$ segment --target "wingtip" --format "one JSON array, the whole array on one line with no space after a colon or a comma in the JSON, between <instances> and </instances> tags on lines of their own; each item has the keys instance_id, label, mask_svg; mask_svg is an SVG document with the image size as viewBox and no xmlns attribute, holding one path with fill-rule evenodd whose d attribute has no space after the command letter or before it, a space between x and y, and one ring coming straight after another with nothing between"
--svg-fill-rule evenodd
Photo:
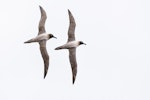
<instances>
[{"instance_id":1,"label":"wingtip","mask_svg":"<svg viewBox=\"0 0 150 100\"><path fill-rule=\"evenodd\" d=\"M68 13L70 16L71 12L68 8Z\"/></svg>"},{"instance_id":2,"label":"wingtip","mask_svg":"<svg viewBox=\"0 0 150 100\"><path fill-rule=\"evenodd\" d=\"M73 75L73 79L72 82L74 86L75 81L75 77Z\"/></svg>"},{"instance_id":3,"label":"wingtip","mask_svg":"<svg viewBox=\"0 0 150 100\"><path fill-rule=\"evenodd\" d=\"M39 8L42 9L41 5L39 5Z\"/></svg>"},{"instance_id":4,"label":"wingtip","mask_svg":"<svg viewBox=\"0 0 150 100\"><path fill-rule=\"evenodd\" d=\"M72 84L74 85L75 81L74 79Z\"/></svg>"},{"instance_id":5,"label":"wingtip","mask_svg":"<svg viewBox=\"0 0 150 100\"><path fill-rule=\"evenodd\" d=\"M41 11L44 10L42 6L40 4L39 7Z\"/></svg>"},{"instance_id":6,"label":"wingtip","mask_svg":"<svg viewBox=\"0 0 150 100\"><path fill-rule=\"evenodd\" d=\"M46 78L47 72L44 72L44 80Z\"/></svg>"},{"instance_id":7,"label":"wingtip","mask_svg":"<svg viewBox=\"0 0 150 100\"><path fill-rule=\"evenodd\" d=\"M68 9L69 14L70 12L70 10Z\"/></svg>"},{"instance_id":8,"label":"wingtip","mask_svg":"<svg viewBox=\"0 0 150 100\"><path fill-rule=\"evenodd\" d=\"M69 9L68 8L68 12L70 23L74 23L72 24L76 26L75 20L73 16L73 15Z\"/></svg>"},{"instance_id":9,"label":"wingtip","mask_svg":"<svg viewBox=\"0 0 150 100\"><path fill-rule=\"evenodd\" d=\"M44 74L44 80L46 78L46 74Z\"/></svg>"}]
</instances>

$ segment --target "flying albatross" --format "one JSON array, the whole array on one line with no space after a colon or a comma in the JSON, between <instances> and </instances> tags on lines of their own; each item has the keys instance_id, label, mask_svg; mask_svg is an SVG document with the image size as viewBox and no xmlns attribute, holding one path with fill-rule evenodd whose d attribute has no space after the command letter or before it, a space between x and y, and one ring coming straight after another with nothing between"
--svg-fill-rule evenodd
<instances>
[{"instance_id":1,"label":"flying albatross","mask_svg":"<svg viewBox=\"0 0 150 100\"><path fill-rule=\"evenodd\" d=\"M41 13L41 17L38 28L39 28L39 31L37 36L36 37L29 40L23 43L27 43L38 42L40 46L40 49L41 53L44 63L44 78L45 78L48 71L49 63L49 57L48 53L46 49L46 44L47 40L49 40L51 38L57 38L54 36L52 35L54 34L46 33L45 28L45 22L47 18L47 16L45 10L40 6L39 5Z\"/></svg>"},{"instance_id":2,"label":"flying albatross","mask_svg":"<svg viewBox=\"0 0 150 100\"><path fill-rule=\"evenodd\" d=\"M69 51L69 58L71 66L72 71L73 85L74 83L76 78L77 70L76 54L76 48L80 45L82 44L87 45L81 41L76 41L75 38L75 33L74 35L75 31L76 24L74 18L71 12L70 11L69 9L68 11L70 23L68 31L68 39L67 43L63 45L56 48L54 49L57 50L64 49L68 49Z\"/></svg>"}]
</instances>

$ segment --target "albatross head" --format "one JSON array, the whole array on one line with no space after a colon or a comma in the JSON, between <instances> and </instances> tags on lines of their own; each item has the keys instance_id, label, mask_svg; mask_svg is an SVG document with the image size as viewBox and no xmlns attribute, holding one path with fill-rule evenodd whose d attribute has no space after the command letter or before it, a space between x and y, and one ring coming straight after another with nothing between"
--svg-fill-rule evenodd
<instances>
[{"instance_id":1,"label":"albatross head","mask_svg":"<svg viewBox=\"0 0 150 100\"><path fill-rule=\"evenodd\" d=\"M83 45L82 44L86 45L83 41L79 41L79 45Z\"/></svg>"},{"instance_id":2,"label":"albatross head","mask_svg":"<svg viewBox=\"0 0 150 100\"><path fill-rule=\"evenodd\" d=\"M57 37L56 37L52 34L49 34L49 38L56 38L57 39Z\"/></svg>"}]
</instances>

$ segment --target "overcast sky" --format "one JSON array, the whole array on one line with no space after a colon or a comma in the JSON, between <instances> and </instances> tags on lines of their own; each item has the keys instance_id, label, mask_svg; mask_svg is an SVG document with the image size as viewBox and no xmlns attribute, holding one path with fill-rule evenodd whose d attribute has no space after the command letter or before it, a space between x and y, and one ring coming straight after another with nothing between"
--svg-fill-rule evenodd
<instances>
[{"instance_id":1,"label":"overcast sky","mask_svg":"<svg viewBox=\"0 0 150 100\"><path fill-rule=\"evenodd\" d=\"M150 0L1 0L0 3L0 44L0 57L1 61L0 64L0 99L3 100L150 100L150 5ZM88 44L77 47L77 53L78 71L76 81L73 86L72 83L71 69L68 57L68 51L66 50L55 51L54 48L67 42L67 34L69 22L67 9L70 9L76 21L76 40L81 40ZM24 44L23 42L36 36L38 32L38 25L40 18L40 14L39 5L41 5L45 10L47 14L46 31L55 35L58 39L50 39L47 44L47 49L50 56L50 64L48 73L46 79L43 79L43 73L44 67L38 44L37 43L29 44Z\"/></svg>"}]
</instances>

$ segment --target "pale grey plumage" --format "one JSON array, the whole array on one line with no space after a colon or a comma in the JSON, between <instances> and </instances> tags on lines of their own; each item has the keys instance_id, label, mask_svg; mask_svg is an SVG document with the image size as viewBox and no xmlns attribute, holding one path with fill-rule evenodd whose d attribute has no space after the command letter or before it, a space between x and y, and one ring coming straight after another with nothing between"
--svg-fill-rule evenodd
<instances>
[{"instance_id":1,"label":"pale grey plumage","mask_svg":"<svg viewBox=\"0 0 150 100\"><path fill-rule=\"evenodd\" d=\"M69 9L68 10L69 18L70 26L69 24L68 35L68 41L66 42L74 41L75 39L75 33L74 35L75 31L76 24L73 16Z\"/></svg>"},{"instance_id":2,"label":"pale grey plumage","mask_svg":"<svg viewBox=\"0 0 150 100\"><path fill-rule=\"evenodd\" d=\"M74 18L71 12L69 11L71 10L68 10L69 18L70 26L69 24L68 35L68 39L67 43L63 45L56 48L54 49L56 50L65 49L69 49L69 58L71 66L72 71L73 85L74 83L76 78L77 72L77 68L76 53L76 47L77 47L82 44L85 44L81 41L75 41L75 33L74 35L75 31L76 24Z\"/></svg>"},{"instance_id":3,"label":"pale grey plumage","mask_svg":"<svg viewBox=\"0 0 150 100\"><path fill-rule=\"evenodd\" d=\"M47 16L45 10L40 6L39 5L41 14L41 19L40 19L38 28L39 28L38 36L29 40L23 43L26 43L39 42L40 47L40 51L44 62L44 79L46 76L48 71L49 63L49 57L48 53L46 49L46 44L47 40L49 40L51 38L57 38L55 37L51 34L47 34L45 28L45 22L47 18Z\"/></svg>"},{"instance_id":4,"label":"pale grey plumage","mask_svg":"<svg viewBox=\"0 0 150 100\"><path fill-rule=\"evenodd\" d=\"M40 6L38 7L40 7L41 17L38 28L39 28L39 32L38 35L46 32L45 28L45 24L47 17L45 10Z\"/></svg>"},{"instance_id":5,"label":"pale grey plumage","mask_svg":"<svg viewBox=\"0 0 150 100\"><path fill-rule=\"evenodd\" d=\"M46 41L44 40L40 42L39 41L41 54L44 62L44 78L45 78L48 71L49 63L49 57L48 53L46 49Z\"/></svg>"}]
</instances>

